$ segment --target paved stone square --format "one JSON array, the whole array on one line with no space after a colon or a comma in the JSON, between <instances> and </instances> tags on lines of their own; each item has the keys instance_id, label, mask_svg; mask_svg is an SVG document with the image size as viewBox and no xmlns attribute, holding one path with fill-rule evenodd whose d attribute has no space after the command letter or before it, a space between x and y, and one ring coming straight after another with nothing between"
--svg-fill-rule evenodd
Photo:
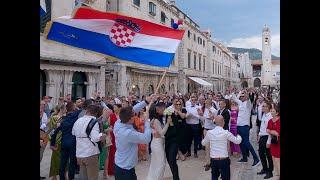
<instances>
[{"instance_id":1,"label":"paved stone square","mask_svg":"<svg viewBox=\"0 0 320 180\"><path fill-rule=\"evenodd\" d=\"M211 180L211 171L204 171L205 153L203 150L198 152L198 158L194 158L193 156L188 158L184 161L178 160L179 174L181 180ZM239 158L231 157L231 180L263 180L264 175L256 175L262 168L261 164L256 167L251 167L253 161L251 153L247 163L242 164L236 163ZM43 159L41 163L41 175L46 177L49 179L48 177L50 165L51 151L48 145L45 151ZM136 167L136 173L139 180L145 180L149 169L150 160L140 162ZM257 148L258 150L256 135L256 127L254 126L250 131L250 141L258 154ZM172 175L168 164L166 164L164 180L172 180ZM103 175L103 171L100 171L100 178L102 179ZM253 116L253 125L255 125L255 116ZM275 175L272 179L271 177L270 180L276 180ZM78 175L76 175L76 180L80 179ZM114 176L109 179L114 180Z\"/></svg>"}]
</instances>

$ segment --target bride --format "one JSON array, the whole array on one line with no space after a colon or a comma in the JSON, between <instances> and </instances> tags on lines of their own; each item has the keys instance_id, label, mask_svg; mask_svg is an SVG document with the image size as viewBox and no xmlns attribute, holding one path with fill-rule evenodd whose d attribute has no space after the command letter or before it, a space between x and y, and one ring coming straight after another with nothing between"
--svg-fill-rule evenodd
<instances>
[{"instance_id":1,"label":"bride","mask_svg":"<svg viewBox=\"0 0 320 180\"><path fill-rule=\"evenodd\" d=\"M150 119L152 119L151 123L153 127L153 138L151 144L151 162L148 173L147 180L162 180L164 175L166 160L164 146L164 136L169 126L169 123L173 122L172 121L171 116L168 116L166 124L163 123L163 117L164 119L163 113L165 109L165 104L163 103L158 103L153 111L155 113L151 113L153 109L149 109L151 110L150 115Z\"/></svg>"}]
</instances>

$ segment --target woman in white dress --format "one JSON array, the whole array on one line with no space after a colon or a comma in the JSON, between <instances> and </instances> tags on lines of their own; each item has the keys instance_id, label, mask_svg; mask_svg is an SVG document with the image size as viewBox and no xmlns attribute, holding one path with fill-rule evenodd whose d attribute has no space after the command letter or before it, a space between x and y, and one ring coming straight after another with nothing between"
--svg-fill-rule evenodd
<instances>
[{"instance_id":1,"label":"woman in white dress","mask_svg":"<svg viewBox=\"0 0 320 180\"><path fill-rule=\"evenodd\" d=\"M164 175L165 168L166 162L165 152L164 145L164 136L169 126L169 123L172 122L171 116L168 116L165 126L161 118L161 123L158 118L153 118L151 123L154 129L153 130L153 138L151 144L151 161L147 178L147 180L162 180ZM156 107L159 108L164 108L160 110L160 112L164 112L165 107ZM156 134L160 134L160 137L156 135Z\"/></svg>"}]
</instances>

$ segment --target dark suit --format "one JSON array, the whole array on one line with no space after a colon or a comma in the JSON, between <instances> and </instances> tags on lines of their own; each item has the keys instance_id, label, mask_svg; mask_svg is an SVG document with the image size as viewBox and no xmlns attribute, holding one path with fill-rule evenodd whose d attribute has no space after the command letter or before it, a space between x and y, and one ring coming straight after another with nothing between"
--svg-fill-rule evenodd
<instances>
[{"instance_id":1,"label":"dark suit","mask_svg":"<svg viewBox=\"0 0 320 180\"><path fill-rule=\"evenodd\" d=\"M62 134L61 143L61 148L60 165L59 174L60 180L65 180L65 175L64 177L66 166L70 158L69 170L68 174L69 180L70 180L74 179L76 164L77 164L76 159L76 140L75 136L72 135L72 129L74 124L77 120L79 115L82 110L77 110L77 111L69 113L66 116L59 127L56 129L51 137L51 146L55 146L56 140L56 136L61 130Z\"/></svg>"},{"instance_id":2,"label":"dark suit","mask_svg":"<svg viewBox=\"0 0 320 180\"><path fill-rule=\"evenodd\" d=\"M222 115L224 117L224 121L225 123L223 129L228 130L229 130L230 115L229 110L225 108L222 112L220 108L218 111L218 115Z\"/></svg>"}]
</instances>

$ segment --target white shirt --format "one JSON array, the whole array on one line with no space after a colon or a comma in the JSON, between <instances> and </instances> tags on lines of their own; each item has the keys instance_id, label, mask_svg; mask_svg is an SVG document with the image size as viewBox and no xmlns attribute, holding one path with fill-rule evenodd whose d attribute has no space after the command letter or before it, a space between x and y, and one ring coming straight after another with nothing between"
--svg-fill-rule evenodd
<instances>
[{"instance_id":1,"label":"white shirt","mask_svg":"<svg viewBox=\"0 0 320 180\"><path fill-rule=\"evenodd\" d=\"M209 108L205 108L203 116L200 116L200 118L203 122L204 120L204 128L207 129L213 129L217 126L213 123L215 122L211 119L208 118L210 118L209 111L211 111L213 115L217 115L217 111L213 106L211 107L208 109Z\"/></svg>"},{"instance_id":2,"label":"white shirt","mask_svg":"<svg viewBox=\"0 0 320 180\"><path fill-rule=\"evenodd\" d=\"M47 131L48 130L47 126L48 122L48 118L45 112L44 112L42 116L41 121L40 129L45 130L43 131Z\"/></svg>"},{"instance_id":3,"label":"white shirt","mask_svg":"<svg viewBox=\"0 0 320 180\"><path fill-rule=\"evenodd\" d=\"M208 131L205 137L202 141L202 145L207 145L205 144L210 143L210 157L213 158L223 158L228 157L228 147L227 149L228 144L228 140L236 144L240 144L240 143L242 139L240 135L238 135L235 137L232 133L227 130L225 130L221 127L219 126L217 126L213 129Z\"/></svg>"},{"instance_id":4,"label":"white shirt","mask_svg":"<svg viewBox=\"0 0 320 180\"><path fill-rule=\"evenodd\" d=\"M191 106L191 101L189 100L187 101L186 102L186 107Z\"/></svg>"},{"instance_id":5,"label":"white shirt","mask_svg":"<svg viewBox=\"0 0 320 180\"><path fill-rule=\"evenodd\" d=\"M261 124L259 134L259 136L269 135L270 134L266 132L267 127L268 123L269 120L272 119L272 116L270 112L266 113L264 113L261 120Z\"/></svg>"},{"instance_id":6,"label":"white shirt","mask_svg":"<svg viewBox=\"0 0 320 180\"><path fill-rule=\"evenodd\" d=\"M258 105L258 113L257 111L258 114L258 118L261 122L262 116L262 109L263 103L262 103Z\"/></svg>"},{"instance_id":7,"label":"white shirt","mask_svg":"<svg viewBox=\"0 0 320 180\"><path fill-rule=\"evenodd\" d=\"M229 99L233 96L230 94L229 95L225 95L225 99Z\"/></svg>"},{"instance_id":8,"label":"white shirt","mask_svg":"<svg viewBox=\"0 0 320 180\"><path fill-rule=\"evenodd\" d=\"M213 100L212 102L216 105L218 111L219 108L220 109L219 103L217 101Z\"/></svg>"},{"instance_id":9,"label":"white shirt","mask_svg":"<svg viewBox=\"0 0 320 180\"><path fill-rule=\"evenodd\" d=\"M241 101L233 95L232 98L232 100L236 101L239 107L238 117L237 122L237 126L242 126L249 125L250 123L250 117L251 113L252 105L250 101L251 100L247 100L243 102Z\"/></svg>"},{"instance_id":10,"label":"white shirt","mask_svg":"<svg viewBox=\"0 0 320 180\"><path fill-rule=\"evenodd\" d=\"M97 142L100 141L100 137L102 136L102 133L99 133L99 127L98 122L95 124L90 134L89 138L91 139L87 138L86 129L91 119L96 117L92 116L84 115L84 116L78 119L75 123L72 129L72 134L77 137L76 138L76 157L81 158L89 157L100 153ZM96 143L95 147L92 142Z\"/></svg>"},{"instance_id":11,"label":"white shirt","mask_svg":"<svg viewBox=\"0 0 320 180\"><path fill-rule=\"evenodd\" d=\"M196 104L193 108L192 105L186 107L187 113L186 123L189 124L199 124L199 121L200 117L198 113L197 109L201 109L201 107L197 105Z\"/></svg>"}]
</instances>

